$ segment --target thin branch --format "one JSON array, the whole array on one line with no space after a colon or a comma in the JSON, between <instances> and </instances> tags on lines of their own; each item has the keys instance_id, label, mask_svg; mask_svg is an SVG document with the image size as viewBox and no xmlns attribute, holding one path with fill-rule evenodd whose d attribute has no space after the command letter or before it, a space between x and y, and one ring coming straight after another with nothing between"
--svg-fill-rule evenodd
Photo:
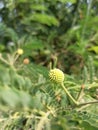
<instances>
[{"instance_id":1,"label":"thin branch","mask_svg":"<svg viewBox=\"0 0 98 130\"><path fill-rule=\"evenodd\" d=\"M90 102L82 103L77 106L78 107L84 106L87 105L94 104L98 103L98 101L92 101Z\"/></svg>"}]
</instances>

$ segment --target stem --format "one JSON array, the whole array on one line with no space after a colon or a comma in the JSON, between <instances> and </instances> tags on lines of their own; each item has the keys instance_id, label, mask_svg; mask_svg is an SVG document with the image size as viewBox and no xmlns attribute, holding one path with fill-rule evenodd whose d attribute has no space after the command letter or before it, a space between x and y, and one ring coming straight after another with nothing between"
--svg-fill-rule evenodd
<instances>
[{"instance_id":1,"label":"stem","mask_svg":"<svg viewBox=\"0 0 98 130\"><path fill-rule=\"evenodd\" d=\"M9 54L7 54L7 57L10 65L13 66L13 62L14 58Z\"/></svg>"},{"instance_id":2,"label":"stem","mask_svg":"<svg viewBox=\"0 0 98 130\"><path fill-rule=\"evenodd\" d=\"M81 97L82 95L83 97L83 93L84 87L82 87L83 86L85 85L82 85L80 91L77 98L77 100L78 102Z\"/></svg>"},{"instance_id":3,"label":"stem","mask_svg":"<svg viewBox=\"0 0 98 130\"><path fill-rule=\"evenodd\" d=\"M55 68L57 64L57 57L55 55L54 60L53 68Z\"/></svg>"},{"instance_id":4,"label":"stem","mask_svg":"<svg viewBox=\"0 0 98 130\"><path fill-rule=\"evenodd\" d=\"M5 64L10 65L4 58L0 57L0 60L5 63Z\"/></svg>"},{"instance_id":5,"label":"stem","mask_svg":"<svg viewBox=\"0 0 98 130\"><path fill-rule=\"evenodd\" d=\"M16 55L14 59L13 64L14 64L19 57L19 55Z\"/></svg>"},{"instance_id":6,"label":"stem","mask_svg":"<svg viewBox=\"0 0 98 130\"><path fill-rule=\"evenodd\" d=\"M45 114L46 115L42 117L39 122L37 126L36 130L43 130L43 125L44 127L45 123L47 123L49 119L48 118L48 117L50 113L50 111L49 111Z\"/></svg>"},{"instance_id":7,"label":"stem","mask_svg":"<svg viewBox=\"0 0 98 130\"><path fill-rule=\"evenodd\" d=\"M90 102L82 103L77 106L79 107L92 104L98 103L98 101L92 101Z\"/></svg>"},{"instance_id":8,"label":"stem","mask_svg":"<svg viewBox=\"0 0 98 130\"><path fill-rule=\"evenodd\" d=\"M61 83L61 85L65 92L70 98L74 103L76 105L78 105L78 103L71 95L65 87L63 83Z\"/></svg>"},{"instance_id":9,"label":"stem","mask_svg":"<svg viewBox=\"0 0 98 130\"><path fill-rule=\"evenodd\" d=\"M81 36L82 41L84 38L84 34L86 30L88 19L89 21L88 17L89 18L91 11L90 12L93 0L89 0L88 7L87 8L86 17L84 23L84 25Z\"/></svg>"}]
</instances>

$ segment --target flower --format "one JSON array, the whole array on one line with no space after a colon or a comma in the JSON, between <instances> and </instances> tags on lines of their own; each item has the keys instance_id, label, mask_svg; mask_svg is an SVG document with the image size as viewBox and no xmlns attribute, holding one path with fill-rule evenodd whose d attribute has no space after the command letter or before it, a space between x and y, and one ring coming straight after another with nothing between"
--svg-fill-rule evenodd
<instances>
[{"instance_id":1,"label":"flower","mask_svg":"<svg viewBox=\"0 0 98 130\"><path fill-rule=\"evenodd\" d=\"M63 83L64 79L64 74L60 69L54 68L55 69L51 69L49 73L49 77L51 81L58 83Z\"/></svg>"},{"instance_id":2,"label":"flower","mask_svg":"<svg viewBox=\"0 0 98 130\"><path fill-rule=\"evenodd\" d=\"M28 58L25 58L23 61L24 64L29 64L29 62L30 62Z\"/></svg>"},{"instance_id":3,"label":"flower","mask_svg":"<svg viewBox=\"0 0 98 130\"><path fill-rule=\"evenodd\" d=\"M17 52L17 54L22 55L23 53L23 49L18 49Z\"/></svg>"}]
</instances>

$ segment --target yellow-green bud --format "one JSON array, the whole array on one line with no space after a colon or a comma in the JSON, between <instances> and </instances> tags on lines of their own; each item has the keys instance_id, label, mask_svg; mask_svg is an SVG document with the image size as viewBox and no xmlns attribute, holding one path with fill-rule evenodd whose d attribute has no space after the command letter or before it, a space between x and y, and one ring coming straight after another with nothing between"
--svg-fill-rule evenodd
<instances>
[{"instance_id":1,"label":"yellow-green bud","mask_svg":"<svg viewBox=\"0 0 98 130\"><path fill-rule=\"evenodd\" d=\"M54 68L55 69L51 69L49 73L49 77L51 81L58 83L63 83L64 79L64 74L60 69Z\"/></svg>"},{"instance_id":2,"label":"yellow-green bud","mask_svg":"<svg viewBox=\"0 0 98 130\"><path fill-rule=\"evenodd\" d=\"M18 49L17 52L20 56L21 55L23 54L23 49Z\"/></svg>"}]
</instances>

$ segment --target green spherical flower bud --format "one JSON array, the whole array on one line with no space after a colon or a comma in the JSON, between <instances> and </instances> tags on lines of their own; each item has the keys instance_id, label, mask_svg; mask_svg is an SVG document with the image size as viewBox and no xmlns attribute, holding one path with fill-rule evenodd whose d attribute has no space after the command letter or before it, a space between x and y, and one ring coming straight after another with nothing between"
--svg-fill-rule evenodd
<instances>
[{"instance_id":1,"label":"green spherical flower bud","mask_svg":"<svg viewBox=\"0 0 98 130\"><path fill-rule=\"evenodd\" d=\"M60 69L54 68L56 69L51 69L49 73L49 77L51 81L58 83L63 83L64 79L64 74Z\"/></svg>"}]
</instances>

